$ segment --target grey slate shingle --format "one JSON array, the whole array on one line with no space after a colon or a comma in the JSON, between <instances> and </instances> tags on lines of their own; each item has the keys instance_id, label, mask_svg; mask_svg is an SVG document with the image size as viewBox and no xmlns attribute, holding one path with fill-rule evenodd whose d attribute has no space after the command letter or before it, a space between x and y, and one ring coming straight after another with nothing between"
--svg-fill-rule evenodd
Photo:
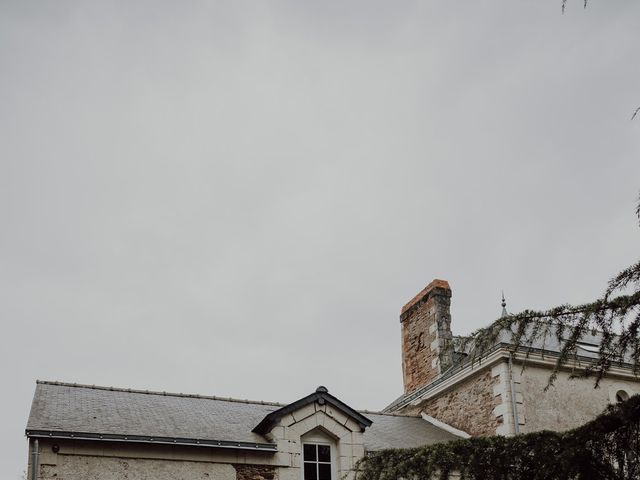
<instances>
[{"instance_id":1,"label":"grey slate shingle","mask_svg":"<svg viewBox=\"0 0 640 480\"><path fill-rule=\"evenodd\" d=\"M374 423L365 430L364 437L365 448L369 451L375 451L390 448L411 448L459 439L461 438L429 423L420 417L372 413L366 412L367 417Z\"/></svg>"},{"instance_id":2,"label":"grey slate shingle","mask_svg":"<svg viewBox=\"0 0 640 480\"><path fill-rule=\"evenodd\" d=\"M284 406L276 403L243 401L200 396L134 391L49 382L37 382L36 389L27 426L27 431L34 430L103 434L134 435L257 443L266 443L266 439L251 431L267 414ZM420 418L366 412L367 417L374 422L364 433L365 448L370 451L386 448L400 448L417 446L456 439L454 435L432 425Z\"/></svg>"},{"instance_id":3,"label":"grey slate shingle","mask_svg":"<svg viewBox=\"0 0 640 480\"><path fill-rule=\"evenodd\" d=\"M250 431L266 414L280 407L275 405L224 400L202 397L166 394L134 392L118 389L110 389L40 382L37 386L26 430L48 430L72 432L153 436L158 437L179 437L195 439L228 440L243 442L265 443L265 438Z\"/></svg>"}]
</instances>

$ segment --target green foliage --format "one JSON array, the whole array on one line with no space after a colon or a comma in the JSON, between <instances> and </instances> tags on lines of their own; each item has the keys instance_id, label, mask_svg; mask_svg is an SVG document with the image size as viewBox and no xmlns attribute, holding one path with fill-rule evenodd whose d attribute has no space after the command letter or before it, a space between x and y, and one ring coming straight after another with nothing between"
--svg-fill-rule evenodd
<instances>
[{"instance_id":1,"label":"green foliage","mask_svg":"<svg viewBox=\"0 0 640 480\"><path fill-rule=\"evenodd\" d=\"M640 396L634 396L625 402L610 407L596 419L576 429L565 432L544 431L510 437L499 436L465 439L413 449L395 449L375 452L362 459L357 468L357 480L439 479L446 480L457 474L463 479L530 480L544 479L553 480L604 479L627 480L640 478Z\"/></svg>"},{"instance_id":2,"label":"green foliage","mask_svg":"<svg viewBox=\"0 0 640 480\"><path fill-rule=\"evenodd\" d=\"M555 381L560 370L571 367L573 376L594 376L596 387L612 366L623 366L631 369L637 375L640 371L640 262L636 262L611 279L602 297L591 303L576 306L563 305L544 311L526 310L520 313L500 318L487 327L477 330L468 337L457 338L448 348L468 353L467 362L478 362L499 344L506 344L514 351L525 351L527 356L536 348L541 351L552 340L561 347L554 369L549 378L549 386ZM580 354L579 343L591 337L591 343L599 343L598 355L590 359ZM635 212L640 220L640 198Z\"/></svg>"}]
</instances>

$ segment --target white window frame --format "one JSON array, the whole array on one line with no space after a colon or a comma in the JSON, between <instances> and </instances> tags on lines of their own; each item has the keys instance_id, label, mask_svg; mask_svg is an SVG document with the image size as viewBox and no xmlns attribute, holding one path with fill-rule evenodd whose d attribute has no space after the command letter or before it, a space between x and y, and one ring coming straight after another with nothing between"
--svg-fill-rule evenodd
<instances>
[{"instance_id":1,"label":"white window frame","mask_svg":"<svg viewBox=\"0 0 640 480\"><path fill-rule=\"evenodd\" d=\"M337 443L330 437L317 429L303 435L300 440L300 464L301 468L300 479L305 480L304 475L304 444L317 445L326 445L330 447L331 473L331 480L339 480L337 473L338 472L337 465ZM316 466L318 463L316 460Z\"/></svg>"}]
</instances>

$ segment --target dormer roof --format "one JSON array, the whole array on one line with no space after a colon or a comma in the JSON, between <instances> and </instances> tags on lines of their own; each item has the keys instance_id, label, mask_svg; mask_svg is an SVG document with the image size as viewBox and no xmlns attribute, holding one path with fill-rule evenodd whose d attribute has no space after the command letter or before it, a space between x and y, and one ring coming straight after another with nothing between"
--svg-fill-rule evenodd
<instances>
[{"instance_id":1,"label":"dormer roof","mask_svg":"<svg viewBox=\"0 0 640 480\"><path fill-rule=\"evenodd\" d=\"M328 393L328 389L323 386L319 386L313 393L268 414L264 418L252 431L263 435L269 432L283 417L300 409L310 404L314 404L323 405L328 404L339 410L348 417L355 421L359 425L362 432L364 432L365 428L371 425L372 421L360 413Z\"/></svg>"}]
</instances>

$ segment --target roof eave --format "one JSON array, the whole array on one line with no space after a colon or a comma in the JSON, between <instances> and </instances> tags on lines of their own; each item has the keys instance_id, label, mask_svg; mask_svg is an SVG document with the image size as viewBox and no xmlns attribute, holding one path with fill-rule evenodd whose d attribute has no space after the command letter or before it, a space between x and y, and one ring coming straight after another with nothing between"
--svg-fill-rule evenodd
<instances>
[{"instance_id":1,"label":"roof eave","mask_svg":"<svg viewBox=\"0 0 640 480\"><path fill-rule=\"evenodd\" d=\"M277 444L265 443L241 442L225 440L219 440L188 438L158 437L143 435L134 435L112 434L85 432L75 432L48 430L27 429L25 433L28 438L40 438L74 440L80 440L104 442L118 442L159 445L173 445L222 449L247 450L269 452L277 452Z\"/></svg>"}]
</instances>

